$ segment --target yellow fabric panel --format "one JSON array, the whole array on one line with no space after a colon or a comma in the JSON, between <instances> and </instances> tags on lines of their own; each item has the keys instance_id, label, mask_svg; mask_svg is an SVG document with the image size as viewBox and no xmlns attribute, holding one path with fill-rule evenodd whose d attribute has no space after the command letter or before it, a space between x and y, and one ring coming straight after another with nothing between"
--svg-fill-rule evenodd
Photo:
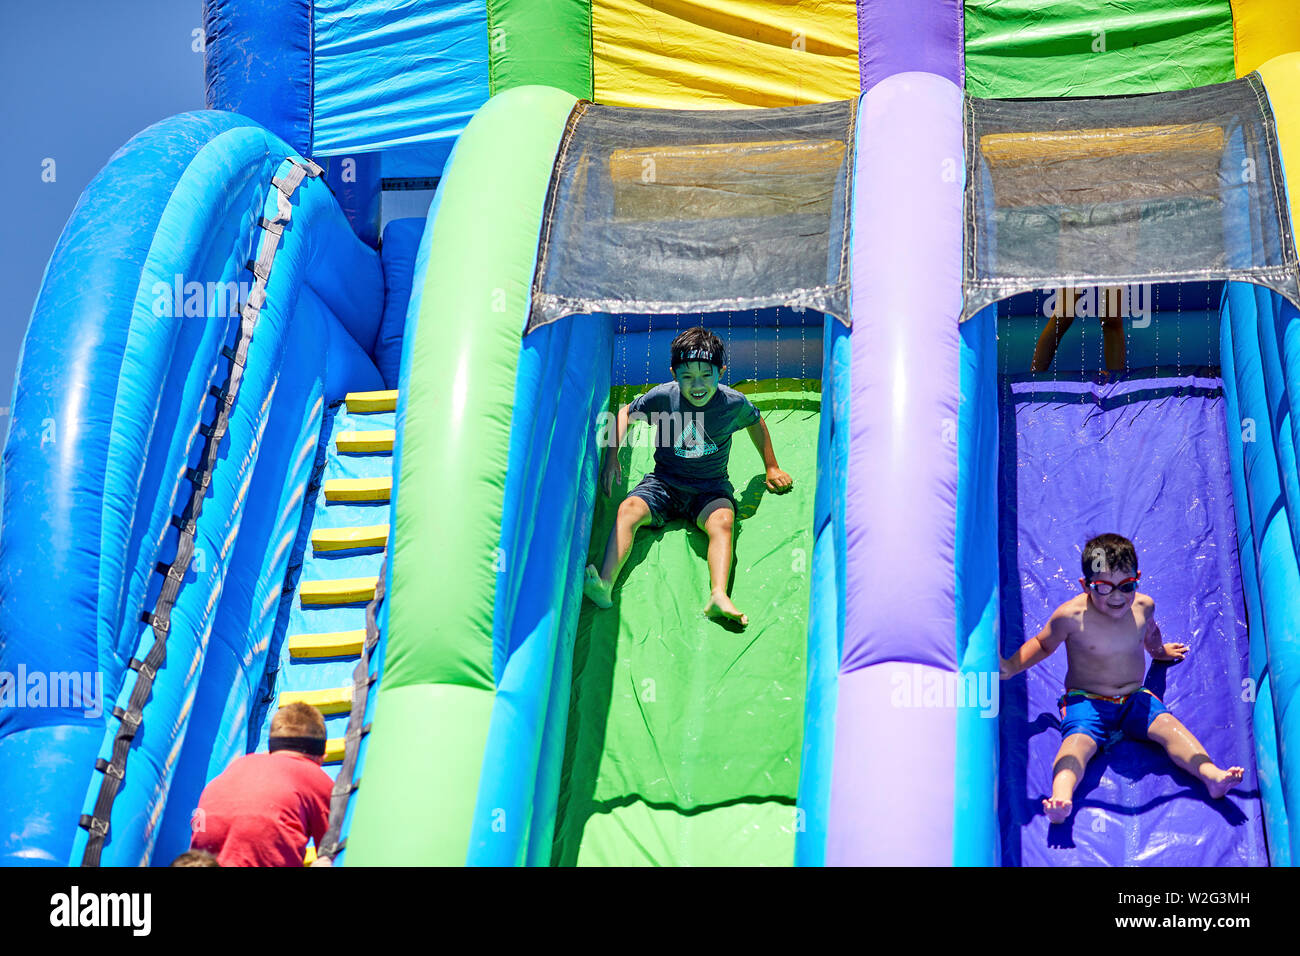
<instances>
[{"instance_id":1,"label":"yellow fabric panel","mask_svg":"<svg viewBox=\"0 0 1300 956\"><path fill-rule=\"evenodd\" d=\"M1300 53L1290 53L1273 59L1257 68L1267 90L1278 133L1279 151L1286 174L1291 219L1293 230L1300 221Z\"/></svg>"},{"instance_id":2,"label":"yellow fabric panel","mask_svg":"<svg viewBox=\"0 0 1300 956\"><path fill-rule=\"evenodd\" d=\"M614 189L615 217L622 220L669 220L723 218L751 218L796 214L828 214L837 176L843 162L846 145L838 141L799 141L736 143L618 149L610 155L609 166Z\"/></svg>"},{"instance_id":3,"label":"yellow fabric panel","mask_svg":"<svg viewBox=\"0 0 1300 956\"><path fill-rule=\"evenodd\" d=\"M1234 49L1236 74L1239 78L1258 68L1273 57L1300 50L1300 3L1295 0L1231 0L1233 19Z\"/></svg>"},{"instance_id":4,"label":"yellow fabric panel","mask_svg":"<svg viewBox=\"0 0 1300 956\"><path fill-rule=\"evenodd\" d=\"M1224 130L1219 126L1206 123L1103 129L1042 131L1023 133L987 135L981 138L981 150L991 165L1006 165L1030 162L1077 160L1132 153L1222 151L1224 143Z\"/></svg>"},{"instance_id":5,"label":"yellow fabric panel","mask_svg":"<svg viewBox=\"0 0 1300 956\"><path fill-rule=\"evenodd\" d=\"M856 3L852 0L592 0L592 30L595 101L610 105L681 109L753 107L777 107L855 98L860 92Z\"/></svg>"}]
</instances>

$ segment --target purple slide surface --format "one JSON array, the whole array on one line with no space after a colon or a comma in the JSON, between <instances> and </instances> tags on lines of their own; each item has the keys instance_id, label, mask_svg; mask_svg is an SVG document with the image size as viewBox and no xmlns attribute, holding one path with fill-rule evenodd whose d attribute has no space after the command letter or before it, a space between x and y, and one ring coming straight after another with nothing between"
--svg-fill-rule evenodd
<instances>
[{"instance_id":1,"label":"purple slide surface","mask_svg":"<svg viewBox=\"0 0 1300 956\"><path fill-rule=\"evenodd\" d=\"M1075 794L1075 812L1063 825L1050 826L1040 802L1050 792L1051 770L1061 739L1056 701L1062 691L1067 658L1063 650L1003 685L1000 725L1000 807L1004 865L1138 865L1191 866L1267 865L1250 722L1247 643L1220 379L1188 376L1132 379L1113 383L1002 380L1000 469L1003 657L1039 631L1057 605L1079 592L1081 546L1095 533L1116 532L1131 538L1137 547L1143 590L1156 600L1156 617L1166 641L1188 643L1191 652L1180 665L1151 664L1146 683L1201 741L1218 765L1247 767L1243 786L1221 801L1211 801L1203 785L1175 766L1155 743L1127 740L1093 758Z\"/></svg>"}]
</instances>

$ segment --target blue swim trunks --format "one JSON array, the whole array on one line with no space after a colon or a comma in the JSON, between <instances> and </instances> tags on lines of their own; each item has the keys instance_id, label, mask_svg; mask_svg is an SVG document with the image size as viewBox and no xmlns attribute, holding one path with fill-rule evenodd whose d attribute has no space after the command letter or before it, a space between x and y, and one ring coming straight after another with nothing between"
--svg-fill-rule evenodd
<instances>
[{"instance_id":1,"label":"blue swim trunks","mask_svg":"<svg viewBox=\"0 0 1300 956\"><path fill-rule=\"evenodd\" d=\"M1160 714L1169 712L1162 701L1145 687L1121 697L1109 697L1080 690L1068 690L1058 700L1058 707L1064 708L1061 729L1063 739L1074 733L1082 733L1093 739L1102 750L1112 747L1125 737L1143 740L1149 740L1147 731L1151 724Z\"/></svg>"},{"instance_id":2,"label":"blue swim trunks","mask_svg":"<svg viewBox=\"0 0 1300 956\"><path fill-rule=\"evenodd\" d=\"M738 512L733 486L727 481L710 482L697 488L680 486L664 480L651 471L644 476L640 482L628 495L643 499L650 509L652 525L658 527L675 518L684 518L695 523L703 508L715 499L722 498L730 501L733 512Z\"/></svg>"}]
</instances>

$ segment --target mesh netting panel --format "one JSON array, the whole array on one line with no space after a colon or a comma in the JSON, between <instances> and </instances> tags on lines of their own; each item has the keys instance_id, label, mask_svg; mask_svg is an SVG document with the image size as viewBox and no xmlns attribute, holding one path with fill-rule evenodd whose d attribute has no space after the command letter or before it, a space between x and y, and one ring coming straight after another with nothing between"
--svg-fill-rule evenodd
<instances>
[{"instance_id":1,"label":"mesh netting panel","mask_svg":"<svg viewBox=\"0 0 1300 956\"><path fill-rule=\"evenodd\" d=\"M542 236L529 330L568 314L591 312L685 313L784 306L829 312L848 324L848 275L847 212L855 107L848 101L782 109L718 111L670 111L611 107L580 103L571 119L553 177Z\"/></svg>"},{"instance_id":2,"label":"mesh netting panel","mask_svg":"<svg viewBox=\"0 0 1300 956\"><path fill-rule=\"evenodd\" d=\"M1256 74L1240 80L1186 91L1137 96L1045 101L966 99L966 180L965 318L1002 297L1044 286L1089 286L1230 278L1254 281L1297 299L1296 260L1272 115Z\"/></svg>"}]
</instances>

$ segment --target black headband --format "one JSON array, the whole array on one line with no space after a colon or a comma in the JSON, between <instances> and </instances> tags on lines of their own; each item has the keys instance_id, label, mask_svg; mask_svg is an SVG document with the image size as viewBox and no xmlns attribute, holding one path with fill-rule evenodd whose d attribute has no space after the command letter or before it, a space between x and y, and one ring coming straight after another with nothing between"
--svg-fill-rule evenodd
<instances>
[{"instance_id":1,"label":"black headband","mask_svg":"<svg viewBox=\"0 0 1300 956\"><path fill-rule=\"evenodd\" d=\"M725 354L723 349L720 345L716 348L707 347L703 348L687 349L678 347L672 350L672 359L671 364L673 368L691 361L702 361L713 365L719 368L723 367Z\"/></svg>"},{"instance_id":2,"label":"black headband","mask_svg":"<svg viewBox=\"0 0 1300 956\"><path fill-rule=\"evenodd\" d=\"M324 756L326 749L326 739L311 737L278 736L269 737L269 752L275 752L285 750L295 751L314 756Z\"/></svg>"}]
</instances>

